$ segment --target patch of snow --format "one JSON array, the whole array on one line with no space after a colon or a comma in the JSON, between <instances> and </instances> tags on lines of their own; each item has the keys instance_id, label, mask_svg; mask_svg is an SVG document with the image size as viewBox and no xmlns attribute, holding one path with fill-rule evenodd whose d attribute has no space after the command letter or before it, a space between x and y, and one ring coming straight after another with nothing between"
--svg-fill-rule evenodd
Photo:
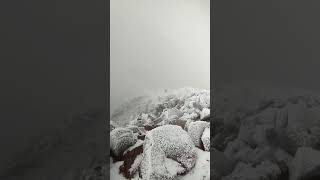
<instances>
[{"instance_id":1,"label":"patch of snow","mask_svg":"<svg viewBox=\"0 0 320 180\"><path fill-rule=\"evenodd\" d=\"M172 177L173 175L173 177L176 176L181 173L185 172L185 170L180 163L170 158L165 158L165 166L168 171L169 171L169 175L170 173Z\"/></svg>"},{"instance_id":2,"label":"patch of snow","mask_svg":"<svg viewBox=\"0 0 320 180\"><path fill-rule=\"evenodd\" d=\"M123 161L115 162L117 163L112 163L112 160L110 160L110 179L113 180L127 180L127 178L125 178L121 173L120 175L119 169L120 167L123 163ZM139 180L139 176L137 175L130 180Z\"/></svg>"},{"instance_id":3,"label":"patch of snow","mask_svg":"<svg viewBox=\"0 0 320 180\"><path fill-rule=\"evenodd\" d=\"M203 151L200 149L196 148L197 156L198 157L195 165L194 168L185 175L183 176L178 176L177 180L209 180L210 178L210 152L204 151Z\"/></svg>"},{"instance_id":4,"label":"patch of snow","mask_svg":"<svg viewBox=\"0 0 320 180\"><path fill-rule=\"evenodd\" d=\"M200 119L202 119L206 118L210 116L210 109L206 108L203 108L200 114Z\"/></svg>"},{"instance_id":5,"label":"patch of snow","mask_svg":"<svg viewBox=\"0 0 320 180\"><path fill-rule=\"evenodd\" d=\"M118 161L120 162L113 163L113 161L110 157L110 178L113 179L126 180L126 178L121 175L119 171L119 167L123 164L123 161Z\"/></svg>"}]
</instances>

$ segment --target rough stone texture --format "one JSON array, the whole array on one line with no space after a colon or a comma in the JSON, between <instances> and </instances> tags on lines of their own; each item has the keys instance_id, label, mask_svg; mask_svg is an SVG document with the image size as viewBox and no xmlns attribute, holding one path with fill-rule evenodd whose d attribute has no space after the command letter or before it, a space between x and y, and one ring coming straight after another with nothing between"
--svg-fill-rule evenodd
<instances>
[{"instance_id":1,"label":"rough stone texture","mask_svg":"<svg viewBox=\"0 0 320 180\"><path fill-rule=\"evenodd\" d=\"M210 151L210 128L205 128L205 130L203 132L201 139L203 146L205 151Z\"/></svg>"},{"instance_id":2,"label":"rough stone texture","mask_svg":"<svg viewBox=\"0 0 320 180\"><path fill-rule=\"evenodd\" d=\"M178 126L172 125L165 125L156 128L147 133L146 138L144 144L144 150L143 159L141 165L141 172L143 180L155 180L159 179L168 180L174 179L177 175L188 171L194 166L197 158L195 147L188 133ZM184 171L181 171L181 168L175 172L169 169L171 167L166 167L167 157L179 163L183 167Z\"/></svg>"},{"instance_id":3,"label":"rough stone texture","mask_svg":"<svg viewBox=\"0 0 320 180\"><path fill-rule=\"evenodd\" d=\"M210 116L210 109L207 108L203 108L200 114L200 118L201 120Z\"/></svg>"},{"instance_id":4,"label":"rough stone texture","mask_svg":"<svg viewBox=\"0 0 320 180\"><path fill-rule=\"evenodd\" d=\"M137 142L137 138L134 134L133 131L127 128L116 128L110 132L110 147L112 152L117 156L121 155L126 149L133 145Z\"/></svg>"},{"instance_id":5,"label":"rough stone texture","mask_svg":"<svg viewBox=\"0 0 320 180\"><path fill-rule=\"evenodd\" d=\"M203 148L203 146L201 140L202 135L205 129L210 127L210 123L203 121L194 121L196 122L191 122L188 126L188 132L190 136L196 147Z\"/></svg>"}]
</instances>

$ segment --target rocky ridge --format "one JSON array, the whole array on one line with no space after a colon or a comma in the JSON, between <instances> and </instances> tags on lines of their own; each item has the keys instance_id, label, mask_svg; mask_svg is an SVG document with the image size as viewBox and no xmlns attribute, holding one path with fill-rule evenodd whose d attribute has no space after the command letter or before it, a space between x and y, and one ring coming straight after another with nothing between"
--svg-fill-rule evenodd
<instances>
[{"instance_id":1,"label":"rocky ridge","mask_svg":"<svg viewBox=\"0 0 320 180\"><path fill-rule=\"evenodd\" d=\"M210 179L210 163L210 124L209 120L210 114L210 95L209 91L190 88L184 88L176 90L169 91L150 97L142 97L134 99L125 105L121 106L112 117L110 127L112 129L110 133L111 157L110 164L110 172L112 178L154 180L159 179L168 180L179 179L183 180L194 179Z\"/></svg>"}]
</instances>

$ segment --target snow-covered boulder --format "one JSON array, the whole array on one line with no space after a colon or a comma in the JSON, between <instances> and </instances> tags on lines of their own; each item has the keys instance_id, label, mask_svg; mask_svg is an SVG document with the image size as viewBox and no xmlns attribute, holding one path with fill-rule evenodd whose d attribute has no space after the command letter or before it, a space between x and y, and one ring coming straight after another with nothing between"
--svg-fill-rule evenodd
<instances>
[{"instance_id":1,"label":"snow-covered boulder","mask_svg":"<svg viewBox=\"0 0 320 180\"><path fill-rule=\"evenodd\" d=\"M211 176L210 169L210 152L204 151L198 148L196 148L197 154L197 160L195 166L186 174L180 176L175 179L179 180L210 180L210 174Z\"/></svg>"},{"instance_id":2,"label":"snow-covered boulder","mask_svg":"<svg viewBox=\"0 0 320 180\"><path fill-rule=\"evenodd\" d=\"M205 92L199 95L199 103L202 108L210 108L210 94L209 92Z\"/></svg>"},{"instance_id":3,"label":"snow-covered boulder","mask_svg":"<svg viewBox=\"0 0 320 180\"><path fill-rule=\"evenodd\" d=\"M308 147L301 147L300 149L299 147L294 158L289 168L290 180L298 180L302 179L313 178L317 177L320 178L320 151L318 151L312 148Z\"/></svg>"},{"instance_id":4,"label":"snow-covered boulder","mask_svg":"<svg viewBox=\"0 0 320 180\"><path fill-rule=\"evenodd\" d=\"M210 128L205 128L205 130L203 132L201 139L203 146L205 151L210 151Z\"/></svg>"},{"instance_id":5,"label":"snow-covered boulder","mask_svg":"<svg viewBox=\"0 0 320 180\"><path fill-rule=\"evenodd\" d=\"M187 120L179 119L174 119L176 120L172 120L169 124L173 125L177 125L183 128L184 129L187 123Z\"/></svg>"},{"instance_id":6,"label":"snow-covered boulder","mask_svg":"<svg viewBox=\"0 0 320 180\"><path fill-rule=\"evenodd\" d=\"M207 108L203 108L200 114L200 118L201 120L210 116L210 109Z\"/></svg>"},{"instance_id":7,"label":"snow-covered boulder","mask_svg":"<svg viewBox=\"0 0 320 180\"><path fill-rule=\"evenodd\" d=\"M189 119L194 120L198 120L200 116L200 114L198 113L201 113L194 110L190 110L189 112L185 112L181 118L182 119L188 120Z\"/></svg>"},{"instance_id":8,"label":"snow-covered boulder","mask_svg":"<svg viewBox=\"0 0 320 180\"><path fill-rule=\"evenodd\" d=\"M181 117L183 114L181 111L174 107L175 108L172 108L168 109L162 113L161 117L164 119L172 119L176 118L176 119Z\"/></svg>"},{"instance_id":9,"label":"snow-covered boulder","mask_svg":"<svg viewBox=\"0 0 320 180\"><path fill-rule=\"evenodd\" d=\"M194 143L195 146L202 148L202 144L201 139L203 133L205 129L210 127L210 123L203 121L194 121L196 122L191 122L188 126L188 132L191 138Z\"/></svg>"},{"instance_id":10,"label":"snow-covered boulder","mask_svg":"<svg viewBox=\"0 0 320 180\"><path fill-rule=\"evenodd\" d=\"M110 132L110 147L112 152L117 156L121 155L126 149L133 145L137 142L137 138L134 134L133 131L127 128L116 128Z\"/></svg>"},{"instance_id":11,"label":"snow-covered boulder","mask_svg":"<svg viewBox=\"0 0 320 180\"><path fill-rule=\"evenodd\" d=\"M192 140L186 131L183 130L180 126L172 125L165 125L156 128L148 132L145 139L144 145L144 149L143 158L141 164L141 174L143 180L156 180L160 179L165 180L170 180L174 179L177 175L182 174L190 170L195 164L197 158L197 154Z\"/></svg>"},{"instance_id":12,"label":"snow-covered boulder","mask_svg":"<svg viewBox=\"0 0 320 180\"><path fill-rule=\"evenodd\" d=\"M109 125L109 130L108 128L109 132L109 133L116 128L117 128L117 127L116 123L115 123L111 121Z\"/></svg>"},{"instance_id":13,"label":"snow-covered boulder","mask_svg":"<svg viewBox=\"0 0 320 180\"><path fill-rule=\"evenodd\" d=\"M192 122L195 122L193 120L189 119L188 121L187 119L184 127L185 132L186 131L188 131L189 124Z\"/></svg>"}]
</instances>

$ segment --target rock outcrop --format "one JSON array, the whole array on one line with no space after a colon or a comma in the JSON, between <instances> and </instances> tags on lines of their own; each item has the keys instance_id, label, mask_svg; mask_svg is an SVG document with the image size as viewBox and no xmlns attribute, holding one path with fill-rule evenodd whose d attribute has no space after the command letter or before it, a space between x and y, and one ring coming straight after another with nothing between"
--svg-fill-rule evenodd
<instances>
[{"instance_id":1,"label":"rock outcrop","mask_svg":"<svg viewBox=\"0 0 320 180\"><path fill-rule=\"evenodd\" d=\"M191 169L195 164L197 158L196 154L195 147L188 133L184 131L181 127L173 125L165 125L154 129L147 133L146 138L144 144L144 150L143 159L141 165L141 169L142 179L147 180L153 180L160 179L167 180L174 179L177 175L185 173Z\"/></svg>"}]
</instances>

